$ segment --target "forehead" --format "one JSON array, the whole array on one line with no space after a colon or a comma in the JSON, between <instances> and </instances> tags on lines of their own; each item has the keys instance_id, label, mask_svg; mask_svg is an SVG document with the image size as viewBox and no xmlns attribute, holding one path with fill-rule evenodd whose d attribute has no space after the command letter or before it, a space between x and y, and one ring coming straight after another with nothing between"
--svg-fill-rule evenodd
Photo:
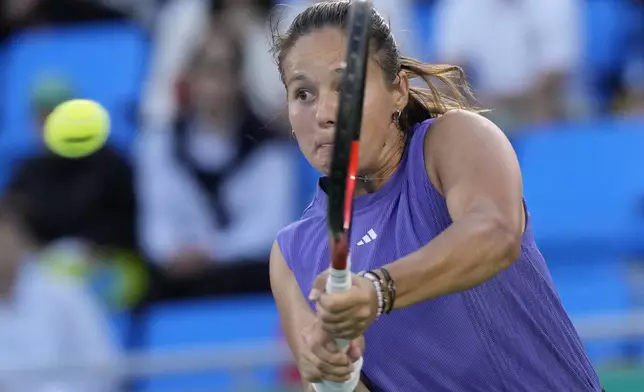
<instances>
[{"instance_id":1,"label":"forehead","mask_svg":"<svg viewBox=\"0 0 644 392\"><path fill-rule=\"evenodd\" d=\"M285 74L303 73L313 73L334 70L340 67L345 55L346 39L342 31L337 28L324 28L317 29L299 38L295 43L285 58L284 65L284 70Z\"/></svg>"}]
</instances>

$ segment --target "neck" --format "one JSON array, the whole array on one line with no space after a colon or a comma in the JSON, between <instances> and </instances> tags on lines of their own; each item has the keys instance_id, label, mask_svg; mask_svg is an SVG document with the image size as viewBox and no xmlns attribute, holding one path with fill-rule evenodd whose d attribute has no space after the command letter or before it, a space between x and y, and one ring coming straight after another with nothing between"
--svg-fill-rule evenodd
<instances>
[{"instance_id":1,"label":"neck","mask_svg":"<svg viewBox=\"0 0 644 392\"><path fill-rule=\"evenodd\" d=\"M396 171L404 154L404 142L398 141L389 149L385 148L383 154L379 160L380 166L371 170L367 170L359 173L356 182L355 196L358 196L375 192L381 188L393 175Z\"/></svg>"}]
</instances>

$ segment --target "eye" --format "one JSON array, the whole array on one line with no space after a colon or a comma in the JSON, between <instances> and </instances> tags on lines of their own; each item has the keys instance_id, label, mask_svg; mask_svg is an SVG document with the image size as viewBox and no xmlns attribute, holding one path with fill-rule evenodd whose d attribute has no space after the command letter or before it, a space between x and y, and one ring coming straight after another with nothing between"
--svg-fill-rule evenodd
<instances>
[{"instance_id":1,"label":"eye","mask_svg":"<svg viewBox=\"0 0 644 392\"><path fill-rule=\"evenodd\" d=\"M299 89L294 92L295 99L296 99L300 101L307 102L311 101L314 98L312 93L310 91L303 89Z\"/></svg>"}]
</instances>

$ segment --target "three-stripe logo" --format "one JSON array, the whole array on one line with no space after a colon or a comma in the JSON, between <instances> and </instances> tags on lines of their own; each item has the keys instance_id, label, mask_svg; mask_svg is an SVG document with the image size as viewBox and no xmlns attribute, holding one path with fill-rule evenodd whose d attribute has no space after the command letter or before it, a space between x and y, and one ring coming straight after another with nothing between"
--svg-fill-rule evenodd
<instances>
[{"instance_id":1,"label":"three-stripe logo","mask_svg":"<svg viewBox=\"0 0 644 392\"><path fill-rule=\"evenodd\" d=\"M370 229L367 233L367 234L363 236L361 240L356 244L359 246L361 246L374 240L378 237L377 236L376 232L372 229Z\"/></svg>"}]
</instances>

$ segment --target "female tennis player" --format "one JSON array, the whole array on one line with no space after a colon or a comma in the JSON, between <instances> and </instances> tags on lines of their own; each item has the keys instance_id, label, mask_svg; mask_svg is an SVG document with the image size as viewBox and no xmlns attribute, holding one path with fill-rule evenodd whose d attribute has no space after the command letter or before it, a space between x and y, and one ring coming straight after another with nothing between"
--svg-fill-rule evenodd
<instances>
[{"instance_id":1,"label":"female tennis player","mask_svg":"<svg viewBox=\"0 0 644 392\"><path fill-rule=\"evenodd\" d=\"M271 283L287 339L306 384L323 380L346 381L357 374L353 361L363 355L362 381L357 390L400 392L432 391L601 392L598 378L561 303L543 259L533 239L528 214L522 198L522 179L515 152L502 132L470 106L469 91L459 67L426 64L401 56L386 21L374 11L363 115L359 171L350 246L354 271L368 271L354 276L350 292L329 294L323 291L330 259L326 223L325 177L321 178L315 197L301 219L280 232L271 253ZM275 40L275 53L287 93L290 122L302 153L323 175L329 172L338 106L338 90L346 44L344 32L348 18L349 2L336 0L314 4L296 17L287 33ZM346 355L333 344L334 337L353 340ZM424 89L409 86L412 78L422 78L429 86Z\"/></svg>"}]
</instances>

